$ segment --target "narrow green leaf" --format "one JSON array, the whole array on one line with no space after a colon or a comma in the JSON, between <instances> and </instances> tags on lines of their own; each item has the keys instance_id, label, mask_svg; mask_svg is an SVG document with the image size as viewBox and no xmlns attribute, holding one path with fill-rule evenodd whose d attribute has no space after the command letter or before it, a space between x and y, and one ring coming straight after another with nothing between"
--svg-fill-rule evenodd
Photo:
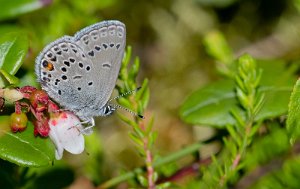
<instances>
[{"instance_id":1,"label":"narrow green leaf","mask_svg":"<svg viewBox=\"0 0 300 189\"><path fill-rule=\"evenodd\" d=\"M3 76L8 83L12 85L15 85L19 83L19 79L16 77L6 72L5 70L1 69L0 70L1 75L2 73L1 77ZM1 88L5 86L0 86Z\"/></svg>"},{"instance_id":2,"label":"narrow green leaf","mask_svg":"<svg viewBox=\"0 0 300 189\"><path fill-rule=\"evenodd\" d=\"M147 125L145 133L146 133L147 136L151 131L152 133L152 129L154 124L154 116L151 116Z\"/></svg>"},{"instance_id":3,"label":"narrow green leaf","mask_svg":"<svg viewBox=\"0 0 300 189\"><path fill-rule=\"evenodd\" d=\"M234 126L232 125L227 125L226 128L230 134L231 137L232 135L232 140L234 140L237 144L238 146L242 146L242 140L234 128Z\"/></svg>"},{"instance_id":4,"label":"narrow green leaf","mask_svg":"<svg viewBox=\"0 0 300 189\"><path fill-rule=\"evenodd\" d=\"M50 139L46 138L35 137L33 133L33 126L30 122L27 128L24 132L18 133L12 133L9 128L10 120L10 116L1 116L0 119L0 158L11 162L21 166L32 167L38 167L51 165L54 159L55 148Z\"/></svg>"},{"instance_id":5,"label":"narrow green leaf","mask_svg":"<svg viewBox=\"0 0 300 189\"><path fill-rule=\"evenodd\" d=\"M129 133L129 137L133 140L135 144L141 146L142 148L144 144L143 143L139 137L134 133L130 132L132 133Z\"/></svg>"},{"instance_id":6,"label":"narrow green leaf","mask_svg":"<svg viewBox=\"0 0 300 189\"><path fill-rule=\"evenodd\" d=\"M137 175L137 179L138 179L140 184L145 187L148 185L148 181L145 177L141 175Z\"/></svg>"},{"instance_id":7,"label":"narrow green leaf","mask_svg":"<svg viewBox=\"0 0 300 189\"><path fill-rule=\"evenodd\" d=\"M135 81L136 78L139 70L140 68L140 62L138 57L135 58L130 70L129 71L128 76L129 74L129 79L133 81Z\"/></svg>"},{"instance_id":8,"label":"narrow green leaf","mask_svg":"<svg viewBox=\"0 0 300 189\"><path fill-rule=\"evenodd\" d=\"M292 143L293 143L297 140L295 139L299 139L300 135L300 79L298 79L295 85L290 99L289 106L287 122L287 128L289 135L291 144Z\"/></svg>"},{"instance_id":9,"label":"narrow green leaf","mask_svg":"<svg viewBox=\"0 0 300 189\"><path fill-rule=\"evenodd\" d=\"M154 144L158 135L158 133L156 132L152 132L151 134L150 132L149 139L149 143L148 144L149 148L153 148L152 147Z\"/></svg>"},{"instance_id":10,"label":"narrow green leaf","mask_svg":"<svg viewBox=\"0 0 300 189\"><path fill-rule=\"evenodd\" d=\"M138 125L133 121L126 116L122 114L118 113L118 117L120 117L120 119L129 125L134 127L138 127Z\"/></svg>"}]
</instances>

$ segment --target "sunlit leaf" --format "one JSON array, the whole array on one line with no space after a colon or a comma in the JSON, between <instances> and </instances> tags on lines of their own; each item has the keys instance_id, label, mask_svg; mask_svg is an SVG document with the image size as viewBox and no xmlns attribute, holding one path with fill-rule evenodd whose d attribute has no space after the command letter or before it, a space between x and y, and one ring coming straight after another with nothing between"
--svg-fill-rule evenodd
<instances>
[{"instance_id":1,"label":"sunlit leaf","mask_svg":"<svg viewBox=\"0 0 300 189\"><path fill-rule=\"evenodd\" d=\"M50 165L52 164L54 157L55 148L51 141L47 138L35 137L33 133L33 125L29 122L27 128L24 132L18 133L12 133L9 128L10 128L10 116L1 116L0 119L0 158L11 162L21 166L34 167L38 167Z\"/></svg>"},{"instance_id":2,"label":"sunlit leaf","mask_svg":"<svg viewBox=\"0 0 300 189\"><path fill-rule=\"evenodd\" d=\"M243 112L241 108L238 106L238 102L235 95L235 85L233 81L229 80L215 82L203 88L196 91L188 97L181 108L180 113L181 118L187 122L192 124L203 125L208 125L216 127L223 127L228 124L234 124L236 120L232 116L230 112L233 109L239 110ZM268 62L261 62L258 66L263 69L263 73L259 90L260 92L265 94L265 100L261 109L256 116L254 120L261 120L278 116L287 112L287 106L292 88L294 77L291 71L287 71L283 62L277 61L272 61Z\"/></svg>"},{"instance_id":3,"label":"sunlit leaf","mask_svg":"<svg viewBox=\"0 0 300 189\"><path fill-rule=\"evenodd\" d=\"M12 1L4 0L0 0L0 21L3 20L10 18L13 18L21 14L22 14L36 10L50 3L51 1L52 0L47 1L37 0L10 0Z\"/></svg>"}]
</instances>

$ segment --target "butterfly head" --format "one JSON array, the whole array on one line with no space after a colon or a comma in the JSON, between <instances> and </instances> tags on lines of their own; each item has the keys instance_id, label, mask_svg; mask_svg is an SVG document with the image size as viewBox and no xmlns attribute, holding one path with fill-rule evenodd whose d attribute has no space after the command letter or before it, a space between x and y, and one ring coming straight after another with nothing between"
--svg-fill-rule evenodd
<instances>
[{"instance_id":1,"label":"butterfly head","mask_svg":"<svg viewBox=\"0 0 300 189\"><path fill-rule=\"evenodd\" d=\"M103 113L104 116L108 116L112 114L113 114L116 109L115 107L109 104L108 104L102 109Z\"/></svg>"}]
</instances>

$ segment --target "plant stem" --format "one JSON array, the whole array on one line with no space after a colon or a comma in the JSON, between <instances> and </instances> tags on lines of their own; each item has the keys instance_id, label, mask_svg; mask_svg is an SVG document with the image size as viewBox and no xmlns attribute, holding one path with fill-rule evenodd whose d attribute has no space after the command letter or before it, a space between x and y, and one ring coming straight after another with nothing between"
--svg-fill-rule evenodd
<instances>
[{"instance_id":1,"label":"plant stem","mask_svg":"<svg viewBox=\"0 0 300 189\"><path fill-rule=\"evenodd\" d=\"M188 155L197 151L198 151L202 144L200 143L195 143L191 145L184 148L165 157L159 159L153 162L153 168L158 167L177 160ZM141 174L144 172L144 168L137 168L132 171L119 176L111 179L109 180L97 187L97 189L102 189L109 188L118 184L125 181L135 177L137 174Z\"/></svg>"}]
</instances>

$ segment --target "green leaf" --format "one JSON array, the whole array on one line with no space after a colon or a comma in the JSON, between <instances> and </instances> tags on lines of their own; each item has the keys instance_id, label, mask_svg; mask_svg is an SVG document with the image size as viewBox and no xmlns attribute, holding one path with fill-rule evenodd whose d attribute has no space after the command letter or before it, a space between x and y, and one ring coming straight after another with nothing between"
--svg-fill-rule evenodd
<instances>
[{"instance_id":1,"label":"green leaf","mask_svg":"<svg viewBox=\"0 0 300 189\"><path fill-rule=\"evenodd\" d=\"M289 135L291 144L292 143L294 143L296 139L299 139L300 133L300 79L298 79L294 87L293 91L291 95L289 106L287 122L287 128Z\"/></svg>"},{"instance_id":2,"label":"green leaf","mask_svg":"<svg viewBox=\"0 0 300 189\"><path fill-rule=\"evenodd\" d=\"M28 39L26 35L25 35L21 32L10 32L4 34L0 36L0 71L1 75L0 80L0 87L4 87L8 81L9 84L16 84L19 82L18 78L14 77L14 75L18 70L21 66L26 55L28 51Z\"/></svg>"},{"instance_id":3,"label":"green leaf","mask_svg":"<svg viewBox=\"0 0 300 189\"><path fill-rule=\"evenodd\" d=\"M33 133L33 125L29 122L27 128L24 132L18 133L12 133L10 130L10 116L1 116L0 119L0 158L11 162L21 166L32 167L38 167L50 165L52 164L54 157L55 148L50 139L46 138L35 137Z\"/></svg>"},{"instance_id":4,"label":"green leaf","mask_svg":"<svg viewBox=\"0 0 300 189\"><path fill-rule=\"evenodd\" d=\"M228 64L228 63L232 62L233 58L233 53L232 55L231 49L222 33L218 31L212 31L206 35L203 42L207 52L213 57L217 60Z\"/></svg>"},{"instance_id":5,"label":"green leaf","mask_svg":"<svg viewBox=\"0 0 300 189\"><path fill-rule=\"evenodd\" d=\"M18 70L21 66L26 54L27 54L28 50L28 40L27 35L23 35L25 34L21 32L10 32L0 36L0 68L5 71L12 75L14 75Z\"/></svg>"},{"instance_id":6,"label":"green leaf","mask_svg":"<svg viewBox=\"0 0 300 189\"><path fill-rule=\"evenodd\" d=\"M9 84L15 85L19 83L19 79L16 77L8 73L4 70L0 69L0 72L2 75L6 80ZM3 87L5 86L0 86Z\"/></svg>"},{"instance_id":7,"label":"green leaf","mask_svg":"<svg viewBox=\"0 0 300 189\"><path fill-rule=\"evenodd\" d=\"M215 82L203 88L196 91L188 97L181 107L180 114L181 118L188 123L200 125L208 125L221 128L228 124L235 124L236 121L233 117L230 112L233 109L240 111L243 116L243 110L239 107L234 88L236 87L232 80L224 80ZM286 70L284 62L278 61L260 61L257 66L263 69L263 74L261 80L261 86L259 89L259 93L265 93L265 100L260 110L256 115L255 120L261 120L274 117L279 116L287 112L287 106L295 77L292 73L293 70Z\"/></svg>"},{"instance_id":8,"label":"green leaf","mask_svg":"<svg viewBox=\"0 0 300 189\"><path fill-rule=\"evenodd\" d=\"M4 0L0 0L0 21L10 18L13 18L18 16L19 15L36 10L46 5L47 4L42 2L44 1L36 0L10 0L12 1Z\"/></svg>"},{"instance_id":9,"label":"green leaf","mask_svg":"<svg viewBox=\"0 0 300 189\"><path fill-rule=\"evenodd\" d=\"M214 83L195 92L186 100L181 108L180 113L181 118L185 121L189 123L196 124L210 125L214 126L219 127L225 126L227 122L227 124L235 124L235 119L231 116L230 111L234 105L239 103L235 97L234 86L234 82L230 80L226 80L224 81L219 81Z\"/></svg>"}]
</instances>

